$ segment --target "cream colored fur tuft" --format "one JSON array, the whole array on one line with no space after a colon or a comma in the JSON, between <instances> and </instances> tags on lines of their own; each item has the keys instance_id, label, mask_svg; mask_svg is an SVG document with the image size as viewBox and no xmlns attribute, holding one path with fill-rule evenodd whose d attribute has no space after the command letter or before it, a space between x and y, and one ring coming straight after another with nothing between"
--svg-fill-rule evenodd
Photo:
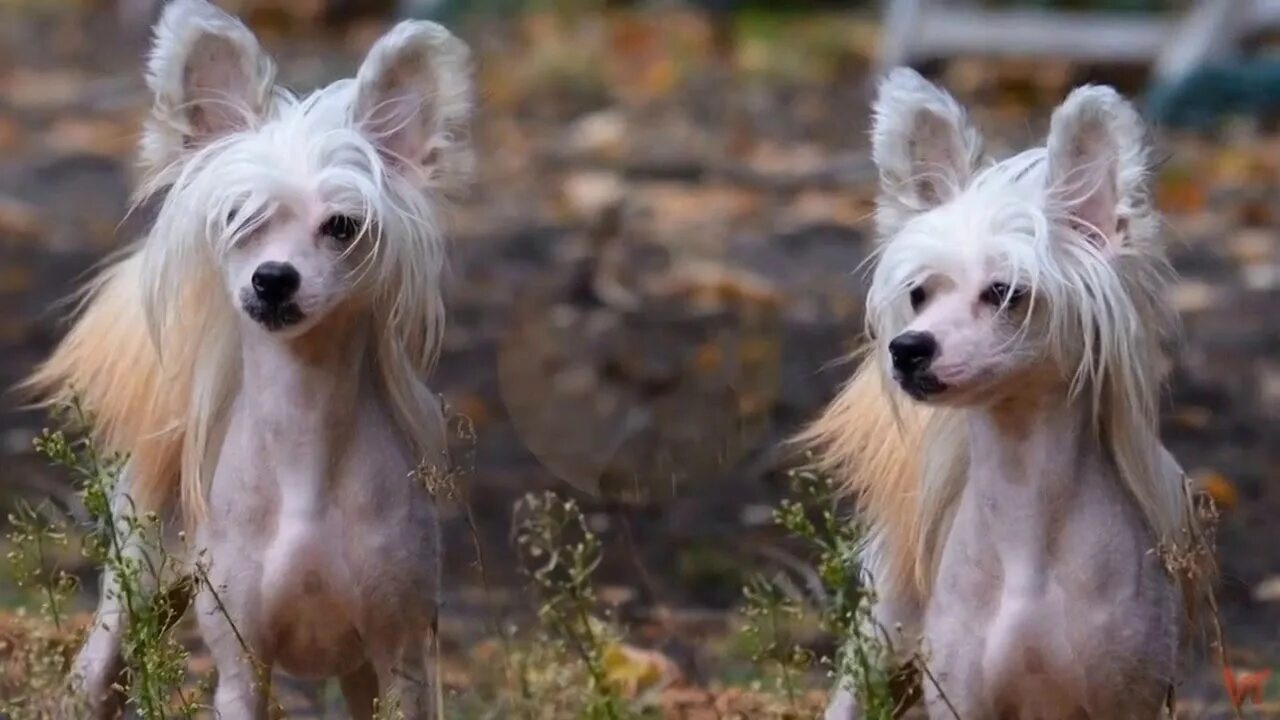
<instances>
[{"instance_id":1,"label":"cream colored fur tuft","mask_svg":"<svg viewBox=\"0 0 1280 720\"><path fill-rule=\"evenodd\" d=\"M133 500L139 510L162 510L176 498L179 461L183 439L181 401L190 391L190 375L163 371L149 333L140 297L139 258L132 254L108 268L84 291L73 326L52 354L19 388L48 408L78 399L92 414L94 439L112 452L129 453L135 473L132 483ZM165 367L185 367L182 362ZM184 354L177 348L172 349L174 355Z\"/></svg>"},{"instance_id":2,"label":"cream colored fur tuft","mask_svg":"<svg viewBox=\"0 0 1280 720\"><path fill-rule=\"evenodd\" d=\"M873 576L911 597L916 595L916 571L912 548L918 547L920 529L920 449L923 433L934 411L920 404L896 401L894 388L887 386L873 356L863 360L855 375L819 417L798 436L796 440L814 451L814 465L839 480L843 491L852 496L869 527L869 543L864 557Z\"/></svg>"}]
</instances>

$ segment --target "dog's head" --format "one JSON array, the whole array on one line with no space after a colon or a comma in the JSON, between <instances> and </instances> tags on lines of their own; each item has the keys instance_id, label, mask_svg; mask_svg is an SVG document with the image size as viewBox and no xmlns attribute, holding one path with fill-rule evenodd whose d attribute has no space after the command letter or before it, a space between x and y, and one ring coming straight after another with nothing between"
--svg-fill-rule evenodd
<instances>
[{"instance_id":1,"label":"dog's head","mask_svg":"<svg viewBox=\"0 0 1280 720\"><path fill-rule=\"evenodd\" d=\"M422 321L404 306L439 308L438 287L443 261L438 204L445 192L465 180L470 161L465 128L471 105L468 49L444 28L431 22L402 22L376 42L354 78L340 81L301 99L276 86L274 64L245 25L202 0L178 0L167 6L157 25L146 78L155 98L144 134L142 154L150 192L167 191L146 254L153 318L168 311L165 301L184 296L179 285L206 266L215 267L230 302L245 319L273 333L292 337L307 332L337 307L387 298L405 323Z\"/></svg>"},{"instance_id":2,"label":"dog's head","mask_svg":"<svg viewBox=\"0 0 1280 720\"><path fill-rule=\"evenodd\" d=\"M1141 122L1133 108L1110 88L1088 87L1076 89L1052 115L1047 145L997 163L982 163L979 136L956 101L911 70L896 70L881 85L874 112L873 153L882 179L876 220L884 242L868 298L868 319L888 370L904 391L919 400L960 405L992 402L1035 383L1079 382L1144 333L1124 264L1154 233L1154 222L1141 187L1146 153Z\"/></svg>"}]
</instances>

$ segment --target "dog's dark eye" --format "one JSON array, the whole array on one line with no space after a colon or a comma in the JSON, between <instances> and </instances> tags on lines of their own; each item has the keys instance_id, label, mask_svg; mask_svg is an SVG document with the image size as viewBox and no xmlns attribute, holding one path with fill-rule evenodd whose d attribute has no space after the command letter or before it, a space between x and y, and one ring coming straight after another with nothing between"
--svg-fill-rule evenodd
<instances>
[{"instance_id":1,"label":"dog's dark eye","mask_svg":"<svg viewBox=\"0 0 1280 720\"><path fill-rule=\"evenodd\" d=\"M1015 307L1025 294L1025 290L1016 286L1012 287L1002 282L996 282L988 286L982 293L980 297L981 301L993 307L1006 306Z\"/></svg>"},{"instance_id":2,"label":"dog's dark eye","mask_svg":"<svg viewBox=\"0 0 1280 720\"><path fill-rule=\"evenodd\" d=\"M909 297L912 309L918 311L927 298L925 289L922 286L918 285L911 289Z\"/></svg>"},{"instance_id":3,"label":"dog's dark eye","mask_svg":"<svg viewBox=\"0 0 1280 720\"><path fill-rule=\"evenodd\" d=\"M263 216L261 212L251 213L246 211L243 205L235 205L227 211L225 227L229 230L238 233L249 233L255 231L261 223Z\"/></svg>"},{"instance_id":4,"label":"dog's dark eye","mask_svg":"<svg viewBox=\"0 0 1280 720\"><path fill-rule=\"evenodd\" d=\"M320 233L331 238L340 243L345 244L353 240L360 230L360 222L356 219L346 215L335 215L326 219L319 228Z\"/></svg>"}]
</instances>

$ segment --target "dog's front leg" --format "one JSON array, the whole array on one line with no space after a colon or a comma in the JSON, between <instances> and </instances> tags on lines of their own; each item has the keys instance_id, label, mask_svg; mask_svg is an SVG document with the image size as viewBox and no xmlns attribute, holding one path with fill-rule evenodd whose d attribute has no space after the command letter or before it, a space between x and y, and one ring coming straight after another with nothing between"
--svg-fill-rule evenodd
<instances>
[{"instance_id":1,"label":"dog's front leg","mask_svg":"<svg viewBox=\"0 0 1280 720\"><path fill-rule=\"evenodd\" d=\"M397 662L379 666L378 671L378 685L382 688L380 710L390 713L390 717L402 718L406 720L437 720L435 679L432 675L435 669L434 664L426 657L429 653L409 648L401 656Z\"/></svg>"},{"instance_id":2,"label":"dog's front leg","mask_svg":"<svg viewBox=\"0 0 1280 720\"><path fill-rule=\"evenodd\" d=\"M420 634L415 634L399 642L395 652L374 660L381 691L380 709L404 720L444 720L438 715L444 711L439 706L442 701L437 684L438 678L435 674L438 670L436 623L432 622L428 631Z\"/></svg>"},{"instance_id":3,"label":"dog's front leg","mask_svg":"<svg viewBox=\"0 0 1280 720\"><path fill-rule=\"evenodd\" d=\"M374 716L374 706L378 698L379 688L378 677L372 665L367 663L356 670L340 678L340 685L348 711L354 720L371 720Z\"/></svg>"},{"instance_id":4,"label":"dog's front leg","mask_svg":"<svg viewBox=\"0 0 1280 720\"><path fill-rule=\"evenodd\" d=\"M248 604L225 584L225 574L210 578L208 586L202 588L197 598L197 618L202 636L212 655L217 671L218 681L213 704L215 715L220 720L267 720L270 691L270 678L272 659L261 644L254 641L259 637L255 620L242 611ZM250 583L239 577L241 587Z\"/></svg>"},{"instance_id":5,"label":"dog's front leg","mask_svg":"<svg viewBox=\"0 0 1280 720\"><path fill-rule=\"evenodd\" d=\"M217 670L218 680L213 703L215 714L220 720L267 720L270 689L270 664L242 648L227 624L223 623L227 631L212 637L206 629L204 636L213 656ZM200 612L204 616L207 612L202 608Z\"/></svg>"},{"instance_id":6,"label":"dog's front leg","mask_svg":"<svg viewBox=\"0 0 1280 720\"><path fill-rule=\"evenodd\" d=\"M109 552L118 552L119 556L108 562L103 569L99 602L89 634L74 661L70 677L74 710L67 713L68 717L113 718L119 716L124 698L121 689L123 666L122 645L131 617L130 602L139 607L150 603L168 569L161 547L164 538L151 535L151 529L136 522L134 505L130 497L132 470L127 465L112 491L111 518L113 537L107 544ZM122 567L136 568L126 577L120 577L119 572ZM187 599L177 598L184 608Z\"/></svg>"},{"instance_id":7,"label":"dog's front leg","mask_svg":"<svg viewBox=\"0 0 1280 720\"><path fill-rule=\"evenodd\" d=\"M73 688L74 702L79 706L77 711L66 713L67 718L87 714L99 720L106 720L119 715L122 699L115 686L124 666L121 649L127 615L119 590L119 584L113 570L107 568L103 571L100 600L90 631L74 662L70 680Z\"/></svg>"}]
</instances>

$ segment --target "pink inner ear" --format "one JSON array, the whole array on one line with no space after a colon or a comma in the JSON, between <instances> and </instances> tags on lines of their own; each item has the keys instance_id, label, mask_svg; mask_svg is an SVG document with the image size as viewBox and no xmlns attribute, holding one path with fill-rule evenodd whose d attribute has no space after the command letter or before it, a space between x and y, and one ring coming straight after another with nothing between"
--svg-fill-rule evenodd
<instances>
[{"instance_id":1,"label":"pink inner ear","mask_svg":"<svg viewBox=\"0 0 1280 720\"><path fill-rule=\"evenodd\" d=\"M1105 247L1115 240L1120 228L1116 212L1120 199L1116 188L1115 159L1106 159L1106 168L1098 168L1100 155L1093 154L1074 172L1084 183L1069 183L1068 192L1084 193L1069 210L1075 229L1099 247Z\"/></svg>"},{"instance_id":2,"label":"pink inner ear","mask_svg":"<svg viewBox=\"0 0 1280 720\"><path fill-rule=\"evenodd\" d=\"M364 126L378 148L390 158L398 162L420 163L426 141L425 124L423 116L425 109L419 106L406 85L385 85L378 97L386 98L377 102L364 122Z\"/></svg>"},{"instance_id":3,"label":"pink inner ear","mask_svg":"<svg viewBox=\"0 0 1280 720\"><path fill-rule=\"evenodd\" d=\"M431 75L430 62L418 48L404 51L395 58L369 90L362 103L364 113L363 126L375 144L390 159L399 163L409 163L421 166L427 165L432 156L427 145L430 138L431 117L424 101L433 95L434 79Z\"/></svg>"},{"instance_id":4,"label":"pink inner ear","mask_svg":"<svg viewBox=\"0 0 1280 720\"><path fill-rule=\"evenodd\" d=\"M1096 123L1086 123L1079 127L1070 139L1067 158L1060 160L1065 167L1051 168L1059 199L1065 203L1069 226L1104 250L1119 237L1120 221L1118 214L1119 194L1117 185L1118 155L1105 127Z\"/></svg>"},{"instance_id":5,"label":"pink inner ear","mask_svg":"<svg viewBox=\"0 0 1280 720\"><path fill-rule=\"evenodd\" d=\"M1097 182L1097 187L1088 193L1071 212L1076 220L1077 229L1092 240L1100 247L1104 247L1116 236L1118 228L1116 209L1118 201L1114 175L1109 168Z\"/></svg>"},{"instance_id":6,"label":"pink inner ear","mask_svg":"<svg viewBox=\"0 0 1280 720\"><path fill-rule=\"evenodd\" d=\"M957 130L945 119L928 110L921 110L915 114L908 142L908 152L911 159L914 190L920 200L930 207L941 204L953 190L950 184L960 185L967 171L963 148L958 146Z\"/></svg>"},{"instance_id":7,"label":"pink inner ear","mask_svg":"<svg viewBox=\"0 0 1280 720\"><path fill-rule=\"evenodd\" d=\"M194 137L184 138L184 145L195 145L246 128L254 114L252 81L246 73L241 50L229 39L215 35L205 35L198 39L190 52L184 71L183 83L185 90L187 118Z\"/></svg>"}]
</instances>

